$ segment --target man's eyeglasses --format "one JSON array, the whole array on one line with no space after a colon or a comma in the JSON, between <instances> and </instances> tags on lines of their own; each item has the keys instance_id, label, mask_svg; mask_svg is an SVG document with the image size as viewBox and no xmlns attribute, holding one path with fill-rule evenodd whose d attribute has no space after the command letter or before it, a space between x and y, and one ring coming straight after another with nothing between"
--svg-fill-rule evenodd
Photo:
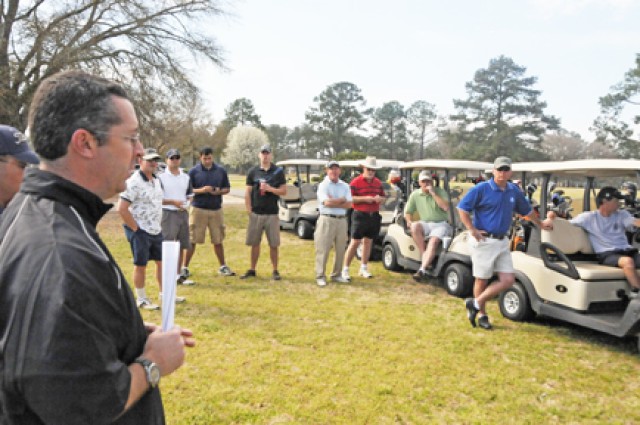
<instances>
[{"instance_id":1,"label":"man's eyeglasses","mask_svg":"<svg viewBox=\"0 0 640 425\"><path fill-rule=\"evenodd\" d=\"M506 172L511 171L511 168L507 166L503 166L498 168L497 167L497 171Z\"/></svg>"},{"instance_id":2,"label":"man's eyeglasses","mask_svg":"<svg viewBox=\"0 0 640 425\"><path fill-rule=\"evenodd\" d=\"M116 135L114 136L120 137L126 140L129 140L132 144L136 144L140 142L140 136L141 135L137 134L132 136L126 135ZM102 131L96 131L86 130L93 134L111 135L110 134L110 132Z\"/></svg>"},{"instance_id":3,"label":"man's eyeglasses","mask_svg":"<svg viewBox=\"0 0 640 425\"><path fill-rule=\"evenodd\" d=\"M0 162L8 163L12 163L14 164L23 170L27 168L29 164L23 161L18 160L14 158L0 158Z\"/></svg>"},{"instance_id":4,"label":"man's eyeglasses","mask_svg":"<svg viewBox=\"0 0 640 425\"><path fill-rule=\"evenodd\" d=\"M179 155L175 156L176 155L172 156L168 159L173 160L179 160L182 158Z\"/></svg>"}]
</instances>

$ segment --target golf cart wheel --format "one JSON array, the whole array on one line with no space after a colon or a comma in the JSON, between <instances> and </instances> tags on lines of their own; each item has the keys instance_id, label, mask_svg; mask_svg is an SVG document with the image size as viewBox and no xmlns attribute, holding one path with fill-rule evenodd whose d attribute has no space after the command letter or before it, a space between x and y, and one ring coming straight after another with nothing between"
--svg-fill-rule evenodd
<instances>
[{"instance_id":1,"label":"golf cart wheel","mask_svg":"<svg viewBox=\"0 0 640 425\"><path fill-rule=\"evenodd\" d=\"M300 239L311 239L313 236L313 229L310 223L306 220L299 220L296 224L296 233Z\"/></svg>"},{"instance_id":2,"label":"golf cart wheel","mask_svg":"<svg viewBox=\"0 0 640 425\"><path fill-rule=\"evenodd\" d=\"M452 263L447 266L444 275L444 282L447 292L451 295L458 297L466 297L472 293L473 285L473 277L471 271L468 266L460 263Z\"/></svg>"},{"instance_id":3,"label":"golf cart wheel","mask_svg":"<svg viewBox=\"0 0 640 425\"><path fill-rule=\"evenodd\" d=\"M502 292L499 299L499 304L500 310L503 316L513 321L527 321L533 317L533 312L528 295L522 285L517 281L512 287Z\"/></svg>"},{"instance_id":4,"label":"golf cart wheel","mask_svg":"<svg viewBox=\"0 0 640 425\"><path fill-rule=\"evenodd\" d=\"M383 265L386 270L395 271L399 271L401 268L397 260L397 254L395 249L392 244L388 243L384 247L382 251L382 261Z\"/></svg>"}]
</instances>

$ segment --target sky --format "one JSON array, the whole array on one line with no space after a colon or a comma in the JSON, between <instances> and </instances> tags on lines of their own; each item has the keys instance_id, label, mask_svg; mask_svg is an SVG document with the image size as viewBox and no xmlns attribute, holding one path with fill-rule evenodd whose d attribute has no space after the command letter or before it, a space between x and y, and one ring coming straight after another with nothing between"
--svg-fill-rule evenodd
<instances>
[{"instance_id":1,"label":"sky","mask_svg":"<svg viewBox=\"0 0 640 425\"><path fill-rule=\"evenodd\" d=\"M534 89L542 91L540 99L547 102L546 113L560 118L562 127L578 133L588 142L595 137L588 129L599 113L598 99L624 78L624 74L635 65L636 54L640 52L640 1L629 0L269 0L239 0L226 4L228 15L216 18L207 28L222 48L227 71L201 62L194 70L195 81L202 88L205 104L216 122L223 120L225 108L237 98L250 98L264 125L276 124L292 127L305 123L305 114L314 104L313 99L331 84L347 80L359 87L369 107L381 107L385 102L396 100L408 108L416 99L434 103L439 116L454 113L453 99L466 99L465 83L472 81L476 70L487 68L491 59L504 55L526 69L525 76L538 77Z\"/></svg>"}]
</instances>

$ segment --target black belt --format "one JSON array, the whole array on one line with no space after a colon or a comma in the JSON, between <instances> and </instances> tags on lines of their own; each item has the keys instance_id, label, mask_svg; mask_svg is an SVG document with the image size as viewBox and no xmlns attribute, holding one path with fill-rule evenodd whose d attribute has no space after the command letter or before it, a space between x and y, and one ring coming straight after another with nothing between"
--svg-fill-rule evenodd
<instances>
[{"instance_id":1,"label":"black belt","mask_svg":"<svg viewBox=\"0 0 640 425\"><path fill-rule=\"evenodd\" d=\"M374 216L375 215L380 213L378 212L366 212L355 210L354 209L354 213L364 215L370 216Z\"/></svg>"},{"instance_id":2,"label":"black belt","mask_svg":"<svg viewBox=\"0 0 640 425\"><path fill-rule=\"evenodd\" d=\"M485 232L485 233L482 234L486 237L494 239L501 240L507 235L503 234L497 234Z\"/></svg>"},{"instance_id":3,"label":"black belt","mask_svg":"<svg viewBox=\"0 0 640 425\"><path fill-rule=\"evenodd\" d=\"M340 215L326 214L322 214L320 215L332 218L336 218L339 219L344 218L347 216L345 215Z\"/></svg>"}]
</instances>

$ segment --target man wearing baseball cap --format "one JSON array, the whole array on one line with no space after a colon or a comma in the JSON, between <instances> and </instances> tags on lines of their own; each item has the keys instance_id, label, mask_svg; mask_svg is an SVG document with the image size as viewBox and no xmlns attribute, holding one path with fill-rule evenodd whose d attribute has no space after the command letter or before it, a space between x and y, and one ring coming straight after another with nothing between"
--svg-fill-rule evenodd
<instances>
[{"instance_id":1,"label":"man wearing baseball cap","mask_svg":"<svg viewBox=\"0 0 640 425\"><path fill-rule=\"evenodd\" d=\"M331 274L331 281L339 283L349 283L341 275L348 238L347 212L352 205L352 197L351 190L348 184L340 179L340 165L338 161L330 160L326 165L326 175L323 181L318 185L317 196L319 207L319 215L314 235L314 242L316 251L315 264L316 282L318 286L326 286L325 269L332 246L335 250L333 270Z\"/></svg>"},{"instance_id":2,"label":"man wearing baseball cap","mask_svg":"<svg viewBox=\"0 0 640 425\"><path fill-rule=\"evenodd\" d=\"M596 197L597 210L584 212L569 221L573 224L582 227L588 234L591 244L600 264L622 268L627 280L636 293L640 287L640 277L636 269L640 266L640 255L637 249L630 245L625 231L634 231L636 227L640 227L640 219L636 218L626 210L619 210L620 200L625 199L624 195L614 187L606 186L599 191ZM547 216L551 219L556 219L556 214L550 210Z\"/></svg>"},{"instance_id":3,"label":"man wearing baseball cap","mask_svg":"<svg viewBox=\"0 0 640 425\"><path fill-rule=\"evenodd\" d=\"M469 231L468 243L471 252L472 272L475 278L474 287L474 298L466 298L465 305L469 321L474 328L478 325L483 329L490 330L492 326L486 313L485 306L486 302L512 286L515 281L515 276L507 234L511 226L513 213L529 216L532 222L543 229L549 230L553 227L550 220L540 221L519 187L509 181L512 176L511 159L503 156L495 159L493 169L493 178L479 183L470 189L457 206L461 221ZM487 284L495 273L499 279L490 285Z\"/></svg>"},{"instance_id":4,"label":"man wearing baseball cap","mask_svg":"<svg viewBox=\"0 0 640 425\"><path fill-rule=\"evenodd\" d=\"M21 132L13 127L5 125L0 125L0 215L8 203L18 191L23 178L25 168L30 164L39 164L39 160L37 156L29 147L27 137Z\"/></svg>"},{"instance_id":5,"label":"man wearing baseball cap","mask_svg":"<svg viewBox=\"0 0 640 425\"><path fill-rule=\"evenodd\" d=\"M434 186L431 174L426 170L419 173L419 182L420 188L412 192L405 207L404 213L407 226L418 248L421 260L421 267L412 277L419 283L425 278L435 256L437 247L444 238L452 236L452 229L448 222L449 198L445 190ZM417 212L419 216L419 221L413 221L413 215ZM426 236L429 236L428 244L424 242Z\"/></svg>"}]
</instances>

